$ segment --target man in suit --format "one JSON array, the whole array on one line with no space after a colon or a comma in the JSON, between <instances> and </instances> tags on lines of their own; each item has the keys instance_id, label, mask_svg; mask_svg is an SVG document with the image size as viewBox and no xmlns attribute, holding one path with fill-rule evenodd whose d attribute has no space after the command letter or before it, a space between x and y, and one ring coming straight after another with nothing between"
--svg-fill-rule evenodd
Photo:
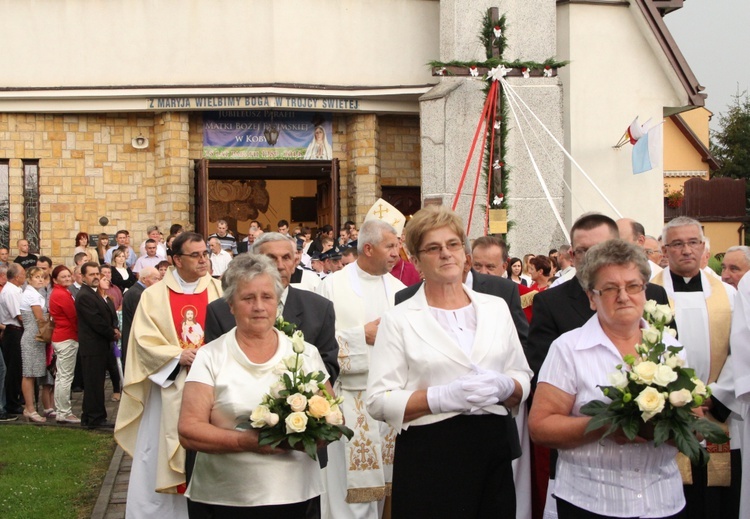
<instances>
[{"instance_id":1,"label":"man in suit","mask_svg":"<svg viewBox=\"0 0 750 519\"><path fill-rule=\"evenodd\" d=\"M154 267L150 266L142 268L138 282L129 289L123 296L122 309L122 330L121 359L124 371L126 359L127 349L130 331L135 312L144 290L160 280L160 276L159 271Z\"/></svg>"},{"instance_id":2,"label":"man in suit","mask_svg":"<svg viewBox=\"0 0 750 519\"><path fill-rule=\"evenodd\" d=\"M105 372L112 342L120 338L120 331L113 327L112 312L104 299L97 294L100 278L99 265L93 261L82 264L83 284L75 300L76 311L78 318L79 349L81 356L84 385L81 424L88 427L108 426L104 392Z\"/></svg>"},{"instance_id":3,"label":"man in suit","mask_svg":"<svg viewBox=\"0 0 750 519\"><path fill-rule=\"evenodd\" d=\"M527 347L527 340L529 325L521 305L521 301L517 285L513 282L498 275L483 274L475 270L472 265L472 251L467 240L465 245L467 260L465 267L464 278L463 282L477 292L493 295L502 298L508 305L521 343L528 358ZM415 295L423 282L410 286L396 293L395 302L399 304ZM507 263L507 253L505 248L498 244L501 240L494 238L491 247L500 247L502 260Z\"/></svg>"},{"instance_id":4,"label":"man in suit","mask_svg":"<svg viewBox=\"0 0 750 519\"><path fill-rule=\"evenodd\" d=\"M536 295L533 304L533 315L529 332L529 364L535 374L539 372L552 342L561 335L583 325L595 312L590 307L589 299L575 276L570 280L556 287L551 288ZM581 216L572 226L570 234L572 244L570 252L574 267L578 269L583 262L587 250L595 245L611 239L619 238L618 226L613 219L598 213L588 213ZM653 299L659 304L668 304L668 298L663 288L649 283L646 289L646 300Z\"/></svg>"},{"instance_id":5,"label":"man in suit","mask_svg":"<svg viewBox=\"0 0 750 519\"><path fill-rule=\"evenodd\" d=\"M582 326L594 315L595 311L591 309L589 299L576 276L571 279L535 295L533 303L533 315L529 331L527 357L529 364L535 375L532 381L532 389L536 384L536 378L552 343L562 334ZM618 226L614 220L602 214L596 213L586 213L577 219L570 230L571 246L570 253L573 266L578 270L582 264L588 249L607 240L619 238ZM543 482L547 480L545 469L553 468L556 461L556 451L550 452L550 464L545 464L546 449L535 447L534 452L536 458L535 465L537 472L535 479L539 487L540 494L535 493L533 503L543 505L546 492ZM653 299L659 304L668 304L668 298L663 288L649 283L646 289L646 300ZM554 508L554 499L546 499L546 509ZM554 479L553 472L549 479Z\"/></svg>"},{"instance_id":6,"label":"man in suit","mask_svg":"<svg viewBox=\"0 0 750 519\"><path fill-rule=\"evenodd\" d=\"M254 253L266 255L276 263L284 288L280 302L283 309L281 314L285 320L296 325L303 332L306 342L314 345L319 351L333 383L339 374L338 353L338 345L335 339L335 319L333 305L329 300L312 292L295 288L289 285L295 269L295 242L279 233L270 232L262 234L255 242L252 249ZM227 302L221 297L209 304L207 308L205 333L207 342L212 341L235 327L235 318L231 313Z\"/></svg>"}]
</instances>

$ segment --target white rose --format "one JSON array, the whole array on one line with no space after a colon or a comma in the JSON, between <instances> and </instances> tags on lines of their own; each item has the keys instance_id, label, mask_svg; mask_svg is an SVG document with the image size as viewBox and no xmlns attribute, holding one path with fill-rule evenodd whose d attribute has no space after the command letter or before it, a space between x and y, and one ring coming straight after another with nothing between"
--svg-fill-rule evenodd
<instances>
[{"instance_id":1,"label":"white rose","mask_svg":"<svg viewBox=\"0 0 750 519\"><path fill-rule=\"evenodd\" d=\"M656 309L657 304L655 300L649 300L645 303L644 308L644 312L645 312L650 315L653 316L653 314Z\"/></svg>"},{"instance_id":2,"label":"white rose","mask_svg":"<svg viewBox=\"0 0 750 519\"><path fill-rule=\"evenodd\" d=\"M634 399L642 413L642 420L647 421L664 409L665 401L664 395L656 389L652 387L647 387Z\"/></svg>"},{"instance_id":3,"label":"white rose","mask_svg":"<svg viewBox=\"0 0 750 519\"><path fill-rule=\"evenodd\" d=\"M293 351L298 354L304 353L305 349L305 345L303 333L299 329L293 333L292 339Z\"/></svg>"},{"instance_id":4,"label":"white rose","mask_svg":"<svg viewBox=\"0 0 750 519\"><path fill-rule=\"evenodd\" d=\"M649 342L647 343L653 344L659 341L660 337L659 330L652 326L648 327L650 328L645 328L641 330L644 341Z\"/></svg>"},{"instance_id":5,"label":"white rose","mask_svg":"<svg viewBox=\"0 0 750 519\"><path fill-rule=\"evenodd\" d=\"M608 379L611 385L619 389L624 389L628 384L628 379L626 374L620 371L616 371L608 374Z\"/></svg>"},{"instance_id":6,"label":"white rose","mask_svg":"<svg viewBox=\"0 0 750 519\"><path fill-rule=\"evenodd\" d=\"M306 414L302 412L293 412L286 417L285 421L286 427L286 431L288 434L305 432L306 429L308 418Z\"/></svg>"},{"instance_id":7,"label":"white rose","mask_svg":"<svg viewBox=\"0 0 750 519\"><path fill-rule=\"evenodd\" d=\"M344 421L343 420L343 416L341 411L337 405L333 405L335 406L331 406L331 410L325 417L326 422L331 425L342 425Z\"/></svg>"},{"instance_id":8,"label":"white rose","mask_svg":"<svg viewBox=\"0 0 750 519\"><path fill-rule=\"evenodd\" d=\"M653 316L655 320L659 320L663 319L665 324L667 324L672 321L673 315L671 307L668 305L657 305Z\"/></svg>"},{"instance_id":9,"label":"white rose","mask_svg":"<svg viewBox=\"0 0 750 519\"><path fill-rule=\"evenodd\" d=\"M283 381L279 380L270 386L269 391L270 395L275 399L280 397L280 393L281 391L286 389L286 387Z\"/></svg>"},{"instance_id":10,"label":"white rose","mask_svg":"<svg viewBox=\"0 0 750 519\"><path fill-rule=\"evenodd\" d=\"M303 363L302 358L296 355L292 355L287 357L283 360L285 367L290 371L294 372L300 369Z\"/></svg>"},{"instance_id":11,"label":"white rose","mask_svg":"<svg viewBox=\"0 0 750 519\"><path fill-rule=\"evenodd\" d=\"M318 389L318 384L316 380L311 380L311 381L307 383L302 386L304 392L313 393L317 392L319 388Z\"/></svg>"},{"instance_id":12,"label":"white rose","mask_svg":"<svg viewBox=\"0 0 750 519\"><path fill-rule=\"evenodd\" d=\"M693 389L692 394L695 395L706 396L707 392L705 384L699 379L698 378L694 378L690 380L695 384L695 388Z\"/></svg>"},{"instance_id":13,"label":"white rose","mask_svg":"<svg viewBox=\"0 0 750 519\"><path fill-rule=\"evenodd\" d=\"M269 414L266 418L266 423L271 427L275 426L279 421L279 415L275 413L269 413Z\"/></svg>"},{"instance_id":14,"label":"white rose","mask_svg":"<svg viewBox=\"0 0 750 519\"><path fill-rule=\"evenodd\" d=\"M670 327L666 327L665 326L664 331L670 335L674 338L678 337L677 336L677 333L676 329Z\"/></svg>"},{"instance_id":15,"label":"white rose","mask_svg":"<svg viewBox=\"0 0 750 519\"><path fill-rule=\"evenodd\" d=\"M640 343L635 346L636 353L640 355L647 354L649 350L648 346L644 344Z\"/></svg>"},{"instance_id":16,"label":"white rose","mask_svg":"<svg viewBox=\"0 0 750 519\"><path fill-rule=\"evenodd\" d=\"M268 418L270 414L270 410L267 406L263 405L258 405L252 412L250 417L251 423L252 428L261 428L268 423Z\"/></svg>"},{"instance_id":17,"label":"white rose","mask_svg":"<svg viewBox=\"0 0 750 519\"><path fill-rule=\"evenodd\" d=\"M644 383L649 384L653 383L654 376L657 370L657 366L654 362L650 361L643 361L633 367L633 372L638 376L637 380Z\"/></svg>"},{"instance_id":18,"label":"white rose","mask_svg":"<svg viewBox=\"0 0 750 519\"><path fill-rule=\"evenodd\" d=\"M299 393L295 393L295 394L288 396L286 400L287 403L294 412L301 412L305 410L307 405L307 398L303 395Z\"/></svg>"},{"instance_id":19,"label":"white rose","mask_svg":"<svg viewBox=\"0 0 750 519\"><path fill-rule=\"evenodd\" d=\"M653 382L657 385L664 387L666 387L669 383L673 382L677 379L678 375L670 366L662 364L658 366L656 371L654 375Z\"/></svg>"},{"instance_id":20,"label":"white rose","mask_svg":"<svg viewBox=\"0 0 750 519\"><path fill-rule=\"evenodd\" d=\"M679 357L677 355L671 354L667 354L667 355L664 360L665 364L671 368L673 369L677 367L678 365L678 361Z\"/></svg>"},{"instance_id":21,"label":"white rose","mask_svg":"<svg viewBox=\"0 0 750 519\"><path fill-rule=\"evenodd\" d=\"M672 391L669 395L669 400L671 404L675 407L682 407L692 402L693 398L691 392L684 388L677 391Z\"/></svg>"}]
</instances>

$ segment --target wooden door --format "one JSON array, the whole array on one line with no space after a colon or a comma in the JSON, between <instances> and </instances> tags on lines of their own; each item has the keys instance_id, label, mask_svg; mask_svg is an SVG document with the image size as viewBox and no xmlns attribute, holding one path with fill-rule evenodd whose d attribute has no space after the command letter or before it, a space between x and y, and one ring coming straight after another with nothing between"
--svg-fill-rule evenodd
<instances>
[{"instance_id":1,"label":"wooden door","mask_svg":"<svg viewBox=\"0 0 750 519\"><path fill-rule=\"evenodd\" d=\"M194 200L195 216L195 231L206 237L208 232L208 173L209 159L199 159L195 164Z\"/></svg>"},{"instance_id":2,"label":"wooden door","mask_svg":"<svg viewBox=\"0 0 750 519\"><path fill-rule=\"evenodd\" d=\"M339 227L339 163L338 159L333 159L331 163L330 174L328 178L321 178L317 180L317 223L319 228L327 224L331 224L336 231Z\"/></svg>"}]
</instances>

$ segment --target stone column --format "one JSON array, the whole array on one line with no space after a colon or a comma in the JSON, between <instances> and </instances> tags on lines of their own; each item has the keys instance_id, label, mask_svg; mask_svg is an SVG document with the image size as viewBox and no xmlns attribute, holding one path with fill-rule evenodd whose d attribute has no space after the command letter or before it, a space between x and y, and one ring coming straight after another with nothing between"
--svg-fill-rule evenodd
<instances>
[{"instance_id":1,"label":"stone column","mask_svg":"<svg viewBox=\"0 0 750 519\"><path fill-rule=\"evenodd\" d=\"M452 203L485 101L484 82L467 78L443 77L438 85L420 98L422 158L422 198L441 198L445 206ZM508 45L502 57L508 62L517 59L542 62L556 54L556 20L555 3L545 0L443 0L440 6L440 61L483 61L487 58L478 38L483 14L491 7L498 7L500 14L506 14ZM527 252L541 253L561 244L563 237L537 179L513 117L509 113L506 163L512 168L505 196L509 206L509 219L516 224L506 236L515 255ZM562 97L561 86L557 78L509 79L509 81L536 114L558 138L562 135ZM554 152L547 139L541 147L522 121L522 128L557 207L561 212L563 201L563 154ZM482 150L478 145L456 210L467 220L478 158ZM472 238L483 234L487 186L480 181L470 233ZM534 128L541 136L541 129Z\"/></svg>"},{"instance_id":2,"label":"stone column","mask_svg":"<svg viewBox=\"0 0 750 519\"><path fill-rule=\"evenodd\" d=\"M347 117L347 183L349 187L349 217L360 226L368 210L381 195L380 178L379 131L377 114L356 114Z\"/></svg>"},{"instance_id":3,"label":"stone column","mask_svg":"<svg viewBox=\"0 0 750 519\"><path fill-rule=\"evenodd\" d=\"M187 112L166 112L154 115L155 165L155 199L152 216L154 223L163 222L167 228L173 222L186 222L191 220L189 213L191 176L189 154L189 118Z\"/></svg>"}]
</instances>

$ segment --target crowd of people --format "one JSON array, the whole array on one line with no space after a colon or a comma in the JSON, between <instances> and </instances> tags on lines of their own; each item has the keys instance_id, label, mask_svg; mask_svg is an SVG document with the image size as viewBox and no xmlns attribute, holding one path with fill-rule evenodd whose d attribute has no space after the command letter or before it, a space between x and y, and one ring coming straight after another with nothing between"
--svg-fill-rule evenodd
<instances>
[{"instance_id":1,"label":"crowd of people","mask_svg":"<svg viewBox=\"0 0 750 519\"><path fill-rule=\"evenodd\" d=\"M494 235L468 240L459 216L440 206L425 207L408 220L381 199L359 226L347 221L336 236L333 226L292 228L282 219L273 232L253 221L245 238L237 239L222 219L209 237L173 227L167 239L153 226L136 254L126 230L118 231L113 247L105 234L90 248L87 234L78 233L73 269L29 253L28 241L19 240L16 260L0 265L0 318L4 364L0 418L108 427L103 388L107 371L120 404L114 438L133 458L126 517L270 517L311 518L516 517L520 519L630 517L669 518L750 517L750 456L742 456L743 441L748 444L750 364L750 247L733 246L723 255L721 275L708 268L709 244L698 221L683 217L670 221L657 237L648 236L639 222L592 213L581 216L570 229L570 242L543 254L509 257L505 243ZM669 346L684 346L684 360L713 391L700 410L727 430L731 444L714 450L708 467L678 461L675 445L619 434L604 437L606 428L586 431L590 419L579 411L588 401L605 399L599 388L641 341L643 308L648 300L673 306L678 337L665 339ZM308 345L302 360L305 369L323 372L325 391L344 398L339 410L353 437L319 443L317 461L293 448L261 444L257 430L238 428L277 380L280 362L295 351L291 340L275 326L278 316L298 327ZM84 386L83 415L72 415L69 395L76 384ZM8 249L0 249L0 261L8 262Z\"/></svg>"}]
</instances>

